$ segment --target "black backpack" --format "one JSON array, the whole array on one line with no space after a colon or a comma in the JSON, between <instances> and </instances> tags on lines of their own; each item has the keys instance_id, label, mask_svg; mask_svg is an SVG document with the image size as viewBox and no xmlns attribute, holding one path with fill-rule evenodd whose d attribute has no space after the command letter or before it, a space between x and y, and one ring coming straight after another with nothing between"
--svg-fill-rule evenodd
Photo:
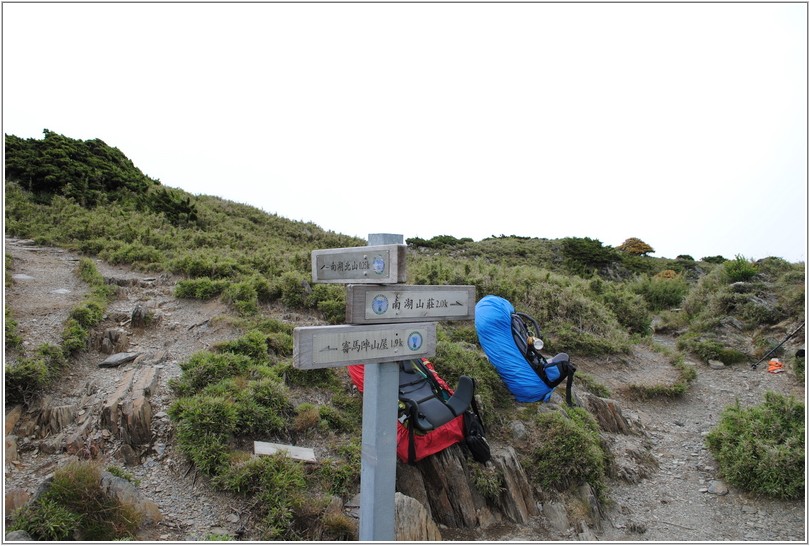
<instances>
[{"instance_id":1,"label":"black backpack","mask_svg":"<svg viewBox=\"0 0 810 546\"><path fill-rule=\"evenodd\" d=\"M554 388L567 379L566 388L566 401L569 406L574 406L572 398L572 389L573 379L576 367L571 364L567 353L559 353L549 361L539 352L543 345L540 339L541 330L536 320L528 314L520 312L514 312L511 318L512 332L513 338L518 348L537 375L550 389ZM558 371L558 377L553 380L549 378L548 370L556 367Z\"/></svg>"},{"instance_id":2,"label":"black backpack","mask_svg":"<svg viewBox=\"0 0 810 546\"><path fill-rule=\"evenodd\" d=\"M459 378L458 386L452 395L442 387L432 370L419 359L412 360L400 362L399 381L399 421L407 427L409 435L409 463L413 463L416 458L414 436L416 432L427 433L463 414L464 417L465 442L476 460L482 463L489 459L489 447L484 436L484 427L478 411L474 396L475 384L472 378L464 375Z\"/></svg>"}]
</instances>

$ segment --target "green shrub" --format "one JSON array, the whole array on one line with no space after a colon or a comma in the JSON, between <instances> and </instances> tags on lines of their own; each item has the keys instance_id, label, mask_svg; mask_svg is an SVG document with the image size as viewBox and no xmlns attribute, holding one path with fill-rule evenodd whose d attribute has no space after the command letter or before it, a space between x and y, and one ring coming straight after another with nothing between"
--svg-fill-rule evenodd
<instances>
[{"instance_id":1,"label":"green shrub","mask_svg":"<svg viewBox=\"0 0 810 546\"><path fill-rule=\"evenodd\" d=\"M78 324L85 328L90 328L96 325L102 320L105 308L102 304L96 301L86 301L73 309L70 314L71 318L76 320Z\"/></svg>"},{"instance_id":2,"label":"green shrub","mask_svg":"<svg viewBox=\"0 0 810 546\"><path fill-rule=\"evenodd\" d=\"M228 287L228 281L222 280L213 280L208 277L200 277L200 278L181 280L175 285L175 297L179 298L183 298L207 300L219 295Z\"/></svg>"},{"instance_id":3,"label":"green shrub","mask_svg":"<svg viewBox=\"0 0 810 546\"><path fill-rule=\"evenodd\" d=\"M17 330L18 324L13 318L11 310L7 304L5 306L5 324L4 328L5 332L4 344L6 349L14 348L18 348L22 346L22 339Z\"/></svg>"},{"instance_id":4,"label":"green shrub","mask_svg":"<svg viewBox=\"0 0 810 546\"><path fill-rule=\"evenodd\" d=\"M586 237L582 238L569 237L561 240L562 252L567 266L572 273L585 277L592 276L593 270L598 270L616 261L620 261L616 250L611 247L604 246L600 241Z\"/></svg>"},{"instance_id":5,"label":"green shrub","mask_svg":"<svg viewBox=\"0 0 810 546\"><path fill-rule=\"evenodd\" d=\"M180 398L169 407L169 415L177 423L176 431L179 448L195 465L200 471L208 475L214 476L228 468L231 440L238 427L238 415L236 405L222 397L197 395L199 396Z\"/></svg>"},{"instance_id":6,"label":"green shrub","mask_svg":"<svg viewBox=\"0 0 810 546\"><path fill-rule=\"evenodd\" d=\"M451 387L455 388L461 375L467 375L473 377L476 383L476 395L481 397L483 407L498 408L509 408L513 402L513 398L507 389L494 368L489 362L483 352L475 346L444 341L437 341L436 356L432 360L436 370L439 374Z\"/></svg>"},{"instance_id":7,"label":"green shrub","mask_svg":"<svg viewBox=\"0 0 810 546\"><path fill-rule=\"evenodd\" d=\"M212 348L214 352L246 356L257 364L268 363L268 343L267 336L258 330L252 330L235 340L222 342L215 344Z\"/></svg>"},{"instance_id":8,"label":"green shrub","mask_svg":"<svg viewBox=\"0 0 810 546\"><path fill-rule=\"evenodd\" d=\"M254 500L263 517L260 525L263 540L295 540L301 538L301 529L295 526L295 512L301 508L304 501L303 492L306 486L304 470L300 463L281 455L273 455L253 458L231 465L212 480L214 485L226 491L244 495ZM312 524L311 520L304 523L308 526Z\"/></svg>"},{"instance_id":9,"label":"green shrub","mask_svg":"<svg viewBox=\"0 0 810 546\"><path fill-rule=\"evenodd\" d=\"M626 387L631 396L638 399L671 398L678 398L686 393L690 384L696 378L697 374L695 368L681 362L674 365L678 370L678 378L671 384L660 384L652 385L630 384Z\"/></svg>"},{"instance_id":10,"label":"green shrub","mask_svg":"<svg viewBox=\"0 0 810 546\"><path fill-rule=\"evenodd\" d=\"M294 339L291 334L279 332L267 334L266 340L268 349L279 356L292 356L294 349Z\"/></svg>"},{"instance_id":11,"label":"green shrub","mask_svg":"<svg viewBox=\"0 0 810 546\"><path fill-rule=\"evenodd\" d=\"M18 530L25 531L36 541L67 541L73 539L74 532L78 527L81 521L81 515L74 513L55 501L46 498L34 503L26 505L13 515L11 524L6 528L7 532Z\"/></svg>"},{"instance_id":12,"label":"green shrub","mask_svg":"<svg viewBox=\"0 0 810 546\"><path fill-rule=\"evenodd\" d=\"M242 315L254 315L258 310L258 293L253 283L249 280L229 283L223 292L223 300L235 307L238 313Z\"/></svg>"},{"instance_id":13,"label":"green shrub","mask_svg":"<svg viewBox=\"0 0 810 546\"><path fill-rule=\"evenodd\" d=\"M302 309L307 307L307 302L312 290L306 276L300 273L292 271L286 271L277 281L278 291L281 294L280 299L285 306L295 309Z\"/></svg>"},{"instance_id":14,"label":"green shrub","mask_svg":"<svg viewBox=\"0 0 810 546\"><path fill-rule=\"evenodd\" d=\"M346 304L345 299L341 300L325 300L317 302L317 309L323 314L324 320L330 324L340 324L344 322L346 318Z\"/></svg>"},{"instance_id":15,"label":"green shrub","mask_svg":"<svg viewBox=\"0 0 810 546\"><path fill-rule=\"evenodd\" d=\"M227 352L219 353L212 353L205 350L192 355L189 359L180 365L183 374L180 378L170 381L170 385L177 394L188 395L198 393L207 386L228 378L245 375L254 363L249 356Z\"/></svg>"},{"instance_id":16,"label":"green shrub","mask_svg":"<svg viewBox=\"0 0 810 546\"><path fill-rule=\"evenodd\" d=\"M335 408L327 405L323 405L318 408L318 414L321 422L325 423L328 428L337 432L361 432L358 423L352 421L351 416L346 415L342 412Z\"/></svg>"},{"instance_id":17,"label":"green shrub","mask_svg":"<svg viewBox=\"0 0 810 546\"><path fill-rule=\"evenodd\" d=\"M533 482L541 487L564 491L584 483L590 484L601 498L605 492L604 480L606 455L601 446L599 435L599 427L591 415L581 407L567 408L564 413L560 411L551 411L538 414L534 420L539 427L538 436L539 440L529 453L529 462L525 465Z\"/></svg>"},{"instance_id":18,"label":"green shrub","mask_svg":"<svg viewBox=\"0 0 810 546\"><path fill-rule=\"evenodd\" d=\"M134 506L107 495L101 485L101 470L96 462L74 461L56 470L47 489L37 501L28 505L15 517L13 528L25 530L36 540L57 540L106 541L133 538L141 522L141 516Z\"/></svg>"},{"instance_id":19,"label":"green shrub","mask_svg":"<svg viewBox=\"0 0 810 546\"><path fill-rule=\"evenodd\" d=\"M797 356L793 358L792 364L792 368L796 374L799 381L803 383L805 382L805 358Z\"/></svg>"},{"instance_id":20,"label":"green shrub","mask_svg":"<svg viewBox=\"0 0 810 546\"><path fill-rule=\"evenodd\" d=\"M486 499L493 501L497 501L502 493L506 490L503 474L499 469L491 465L484 466L480 465L473 465L472 474L472 482L476 490Z\"/></svg>"},{"instance_id":21,"label":"green shrub","mask_svg":"<svg viewBox=\"0 0 810 546\"><path fill-rule=\"evenodd\" d=\"M11 403L30 402L48 385L58 378L60 372L66 364L65 356L61 348L51 344L45 343L37 348L33 357L21 357L16 363L5 365L5 384L6 402Z\"/></svg>"},{"instance_id":22,"label":"green shrub","mask_svg":"<svg viewBox=\"0 0 810 546\"><path fill-rule=\"evenodd\" d=\"M575 385L580 384L590 393L602 398L610 398L612 395L610 389L606 386L598 382L596 378L590 374L578 370L575 375Z\"/></svg>"},{"instance_id":23,"label":"green shrub","mask_svg":"<svg viewBox=\"0 0 810 546\"><path fill-rule=\"evenodd\" d=\"M703 361L718 360L726 364L732 364L745 361L748 357L743 353L734 349L727 348L717 341L704 338L697 333L691 332L679 337L676 345L679 350L692 352L700 357Z\"/></svg>"},{"instance_id":24,"label":"green shrub","mask_svg":"<svg viewBox=\"0 0 810 546\"><path fill-rule=\"evenodd\" d=\"M737 404L723 410L718 424L706 437L707 446L717 460L723 477L731 483L745 490L775 498L794 499L803 498L805 491L804 471L805 459L805 405L791 397L768 391L763 404L746 409Z\"/></svg>"},{"instance_id":25,"label":"green shrub","mask_svg":"<svg viewBox=\"0 0 810 546\"><path fill-rule=\"evenodd\" d=\"M137 242L125 243L113 251L104 251L100 254L105 260L113 264L122 264L145 265L159 263L164 259L164 252L149 245L145 245L136 241Z\"/></svg>"},{"instance_id":26,"label":"green shrub","mask_svg":"<svg viewBox=\"0 0 810 546\"><path fill-rule=\"evenodd\" d=\"M642 296L631 291L624 286L613 283L608 283L597 278L590 281L589 285L592 292L612 311L619 323L627 329L629 333L648 335L652 329L651 325L652 319L647 304Z\"/></svg>"},{"instance_id":27,"label":"green shrub","mask_svg":"<svg viewBox=\"0 0 810 546\"><path fill-rule=\"evenodd\" d=\"M360 441L356 439L341 446L338 450L343 459L338 460L328 459L317 469L315 477L318 481L321 489L333 495L344 497L350 496L357 490L360 481L361 465L361 448Z\"/></svg>"},{"instance_id":28,"label":"green shrub","mask_svg":"<svg viewBox=\"0 0 810 546\"><path fill-rule=\"evenodd\" d=\"M677 275L673 277L662 276L646 277L638 277L631 285L631 289L636 293L642 296L652 310L656 311L670 308L677 307L681 304L689 289L688 285L681 275Z\"/></svg>"},{"instance_id":29,"label":"green shrub","mask_svg":"<svg viewBox=\"0 0 810 546\"><path fill-rule=\"evenodd\" d=\"M200 241L196 243L204 248L195 248L194 243L186 247L186 252L170 262L169 267L172 272L184 274L192 278L205 277L216 280L233 278L249 271L234 259L229 257L223 257L221 253L213 253L206 249L205 246L217 247L217 241L211 241ZM216 239L216 234L208 234Z\"/></svg>"},{"instance_id":30,"label":"green shrub","mask_svg":"<svg viewBox=\"0 0 810 546\"><path fill-rule=\"evenodd\" d=\"M50 376L48 367L44 359L36 359L24 358L13 364L5 365L5 390L6 402L11 404L22 403L27 403L41 391L44 386L48 384Z\"/></svg>"},{"instance_id":31,"label":"green shrub","mask_svg":"<svg viewBox=\"0 0 810 546\"><path fill-rule=\"evenodd\" d=\"M723 265L726 278L728 283L742 282L746 282L752 279L757 273L757 267L742 255L737 255L734 260L726 261Z\"/></svg>"}]
</instances>

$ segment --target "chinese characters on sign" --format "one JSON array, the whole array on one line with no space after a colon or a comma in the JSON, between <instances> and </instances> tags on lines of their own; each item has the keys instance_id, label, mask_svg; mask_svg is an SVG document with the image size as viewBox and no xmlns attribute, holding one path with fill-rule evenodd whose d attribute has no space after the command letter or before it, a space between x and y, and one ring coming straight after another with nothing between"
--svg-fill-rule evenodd
<instances>
[{"instance_id":1,"label":"chinese characters on sign","mask_svg":"<svg viewBox=\"0 0 810 546\"><path fill-rule=\"evenodd\" d=\"M396 285L390 286L348 285L347 290L347 322L357 324L385 323L415 321L474 320L474 310L475 286L436 285Z\"/></svg>"},{"instance_id":2,"label":"chinese characters on sign","mask_svg":"<svg viewBox=\"0 0 810 546\"><path fill-rule=\"evenodd\" d=\"M400 298L400 294L396 294L391 305L391 310L419 310L446 309L453 305L463 305L457 301L451 304L449 300L430 297L425 299L416 299L408 297ZM372 308L376 314L384 314L388 309L388 298L383 294L378 294L372 301Z\"/></svg>"},{"instance_id":3,"label":"chinese characters on sign","mask_svg":"<svg viewBox=\"0 0 810 546\"><path fill-rule=\"evenodd\" d=\"M312 282L339 283L374 283L383 284L400 282L404 281L405 276L404 261L405 245L379 245L381 246L354 247L339 249L316 250L312 252Z\"/></svg>"},{"instance_id":4,"label":"chinese characters on sign","mask_svg":"<svg viewBox=\"0 0 810 546\"><path fill-rule=\"evenodd\" d=\"M359 362L368 363L402 360L431 356L435 350L435 323L420 323L412 324L404 323L399 325L341 326L301 327L294 330L295 345L299 348L294 364L298 368L317 368L343 366Z\"/></svg>"}]
</instances>

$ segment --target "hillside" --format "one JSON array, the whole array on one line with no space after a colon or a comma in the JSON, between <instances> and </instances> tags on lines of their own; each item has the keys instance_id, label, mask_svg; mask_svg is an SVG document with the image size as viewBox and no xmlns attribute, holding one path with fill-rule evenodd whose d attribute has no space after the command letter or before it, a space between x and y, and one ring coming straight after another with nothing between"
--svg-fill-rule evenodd
<instances>
[{"instance_id":1,"label":"hillside","mask_svg":"<svg viewBox=\"0 0 810 546\"><path fill-rule=\"evenodd\" d=\"M85 174L89 155L100 182L77 189L77 185L35 183L34 163L48 157L41 143L7 140L6 221L6 368L35 359L45 345L62 345L67 358L37 392L13 390L6 375L6 410L23 407L15 433L18 458L7 465L5 492L34 491L46 475L70 459L89 457L126 468L140 480L140 490L161 510L162 522L143 531L149 540L188 540L223 534L232 538L333 539L351 538L351 522L306 527L314 516L292 497L278 506L288 527L269 530L268 514L254 501L222 490L233 464L258 439L311 446L330 462L301 476L308 487L327 488L311 497L321 502L328 491L346 507L358 490L359 397L339 369L308 377L291 368L292 327L343 322L345 296L341 288L309 283L309 254L312 249L357 246L364 242L213 197L189 195L144 178L123 157L98 141L81 142L47 133L55 149L67 149L56 172ZM605 492L603 518L580 514L575 502L579 478L550 486L534 485L539 503L566 505L566 527L548 509L527 524L442 531L446 540L571 540L588 530L601 540L799 540L803 535L803 501L763 499L732 486L724 496L708 492L722 477L703 440L728 404L758 405L770 390L803 398L803 359L793 357L804 346L803 333L776 353L787 362L787 373L775 375L748 367L798 327L804 315L804 266L773 258L754 263L744 259L662 260L605 247L596 239L545 240L511 237L476 242L441 235L429 241L408 240L408 273L411 284L474 284L477 296L500 294L540 319L549 352L567 351L578 366L577 392L615 400L638 432L633 435L600 432L607 470L587 474L590 485ZM544 405L514 403L484 358L470 324L441 324L435 365L452 385L463 372L477 377L492 445L517 449L526 469L544 440L536 419ZM127 442L104 426L88 425L82 446L68 442L83 423L103 423L104 402L130 372L137 375L153 368L151 436L144 442ZM226 451L204 451L191 424L191 410L224 393L242 413L239 391L258 393L260 388L273 391L274 401L220 439ZM121 330L126 341L120 348L140 356L116 368L100 367L104 333ZM252 354L249 374L230 372L200 381L199 370L231 354ZM78 306L91 315L103 311L83 332L66 333ZM94 267L110 291L100 289L75 271ZM46 422L29 420L48 409ZM105 167L124 176L104 176ZM146 323L131 322L140 312Z\"/></svg>"}]
</instances>

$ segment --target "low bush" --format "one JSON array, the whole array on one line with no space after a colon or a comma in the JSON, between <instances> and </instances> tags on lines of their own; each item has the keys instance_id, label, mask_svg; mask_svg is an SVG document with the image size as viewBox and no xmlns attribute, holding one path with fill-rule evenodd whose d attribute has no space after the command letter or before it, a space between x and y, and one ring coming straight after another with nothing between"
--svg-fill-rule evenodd
<instances>
[{"instance_id":1,"label":"low bush","mask_svg":"<svg viewBox=\"0 0 810 546\"><path fill-rule=\"evenodd\" d=\"M220 295L227 287L229 283L225 280L213 280L208 277L199 277L199 278L180 280L175 287L175 297L179 298L198 299L205 300L213 298Z\"/></svg>"},{"instance_id":2,"label":"low bush","mask_svg":"<svg viewBox=\"0 0 810 546\"><path fill-rule=\"evenodd\" d=\"M534 483L543 488L552 488L562 492L585 483L589 483L600 498L604 498L606 491L605 478L606 460L607 456L601 445L598 425L592 416L583 408L575 407L560 411L551 411L538 414L535 419L538 440L531 450L528 461L524 465Z\"/></svg>"},{"instance_id":3,"label":"low bush","mask_svg":"<svg viewBox=\"0 0 810 546\"><path fill-rule=\"evenodd\" d=\"M6 528L7 532L18 530L27 532L34 541L65 541L73 539L73 535L81 520L81 515L74 513L55 501L47 499L41 499L40 501L26 505L12 516L12 523Z\"/></svg>"},{"instance_id":4,"label":"low bush","mask_svg":"<svg viewBox=\"0 0 810 546\"><path fill-rule=\"evenodd\" d=\"M48 384L50 377L48 366L43 359L22 358L13 364L6 365L4 379L6 403L14 404L19 403L28 403Z\"/></svg>"},{"instance_id":5,"label":"low bush","mask_svg":"<svg viewBox=\"0 0 810 546\"><path fill-rule=\"evenodd\" d=\"M42 389L55 381L66 364L65 356L62 348L46 343L37 348L33 356L20 358L17 362L5 366L5 393L7 403L23 403L28 404L41 393Z\"/></svg>"},{"instance_id":6,"label":"low bush","mask_svg":"<svg viewBox=\"0 0 810 546\"><path fill-rule=\"evenodd\" d=\"M738 403L723 410L718 424L706 437L707 446L717 460L723 477L731 483L745 490L775 498L797 499L805 496L805 405L790 396L767 392L763 404L745 409Z\"/></svg>"},{"instance_id":7,"label":"low bush","mask_svg":"<svg viewBox=\"0 0 810 546\"><path fill-rule=\"evenodd\" d=\"M223 297L224 301L231 304L237 311L241 315L254 315L258 310L258 304L259 302L258 293L253 283L249 280L245 280L228 284L223 293Z\"/></svg>"},{"instance_id":8,"label":"low bush","mask_svg":"<svg viewBox=\"0 0 810 546\"><path fill-rule=\"evenodd\" d=\"M688 284L680 274L669 275L665 274L659 274L652 277L643 276L637 278L629 287L636 293L642 296L647 303L650 309L657 311L678 307L682 302L689 290Z\"/></svg>"},{"instance_id":9,"label":"low bush","mask_svg":"<svg viewBox=\"0 0 810 546\"><path fill-rule=\"evenodd\" d=\"M589 284L591 291L612 311L619 323L626 328L629 333L645 336L652 332L652 318L647 303L642 296L629 290L626 286L607 282L600 279L592 279Z\"/></svg>"},{"instance_id":10,"label":"low bush","mask_svg":"<svg viewBox=\"0 0 810 546\"><path fill-rule=\"evenodd\" d=\"M101 485L101 468L97 463L90 461L74 461L56 470L48 487L38 500L24 508L14 516L11 526L6 530L25 530L35 540L58 541L62 540L95 541L108 541L134 538L142 518L134 506L107 495Z\"/></svg>"},{"instance_id":11,"label":"low bush","mask_svg":"<svg viewBox=\"0 0 810 546\"><path fill-rule=\"evenodd\" d=\"M728 283L743 282L749 281L757 275L757 266L743 256L741 255L737 255L734 260L726 261L723 265L725 276Z\"/></svg>"},{"instance_id":12,"label":"low bush","mask_svg":"<svg viewBox=\"0 0 810 546\"><path fill-rule=\"evenodd\" d=\"M676 345L679 350L691 352L697 355L705 362L712 360L718 360L726 364L733 364L747 360L747 355L740 351L726 347L718 341L706 338L697 333L691 332L679 337Z\"/></svg>"},{"instance_id":13,"label":"low bush","mask_svg":"<svg viewBox=\"0 0 810 546\"><path fill-rule=\"evenodd\" d=\"M330 494L345 497L352 495L357 489L359 485L361 469L361 447L358 435L356 439L338 447L339 460L330 459L325 461L315 472L312 478L318 481L322 489Z\"/></svg>"},{"instance_id":14,"label":"low bush","mask_svg":"<svg viewBox=\"0 0 810 546\"><path fill-rule=\"evenodd\" d=\"M305 501L304 492L306 488L305 472L301 463L281 455L252 458L229 466L213 479L214 485L226 491L243 495L254 500L262 518L260 526L264 540L295 540L302 538L302 528L296 525L295 515ZM308 526L312 521L298 523Z\"/></svg>"},{"instance_id":15,"label":"low bush","mask_svg":"<svg viewBox=\"0 0 810 546\"><path fill-rule=\"evenodd\" d=\"M4 313L5 320L4 329L5 332L4 345L6 349L22 347L22 339L18 332L18 323L14 320L11 309L6 303Z\"/></svg>"}]
</instances>

